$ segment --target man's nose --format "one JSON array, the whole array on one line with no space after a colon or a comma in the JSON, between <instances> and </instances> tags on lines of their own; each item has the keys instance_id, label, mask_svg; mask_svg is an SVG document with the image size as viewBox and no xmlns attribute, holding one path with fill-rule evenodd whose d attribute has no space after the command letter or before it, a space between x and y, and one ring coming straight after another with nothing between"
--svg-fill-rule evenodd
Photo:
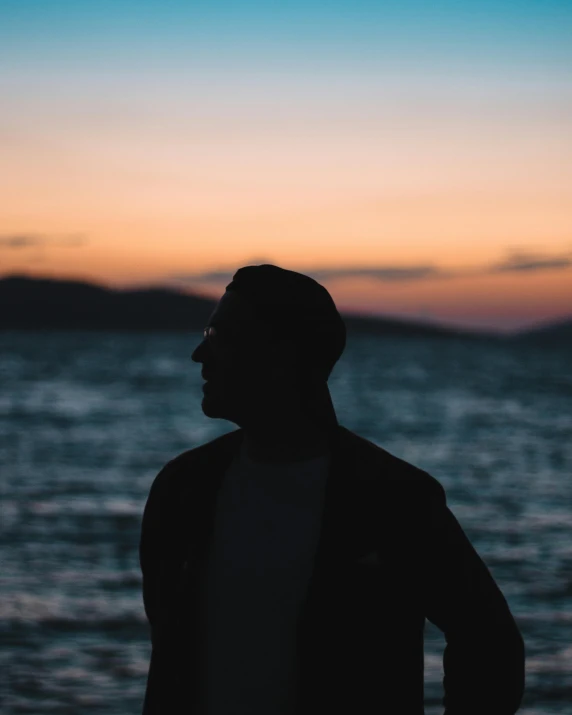
<instances>
[{"instance_id":1,"label":"man's nose","mask_svg":"<svg viewBox=\"0 0 572 715\"><path fill-rule=\"evenodd\" d=\"M203 354L203 349L206 343L207 342L204 338L194 350L191 356L191 359L196 362L203 362L202 356Z\"/></svg>"}]
</instances>

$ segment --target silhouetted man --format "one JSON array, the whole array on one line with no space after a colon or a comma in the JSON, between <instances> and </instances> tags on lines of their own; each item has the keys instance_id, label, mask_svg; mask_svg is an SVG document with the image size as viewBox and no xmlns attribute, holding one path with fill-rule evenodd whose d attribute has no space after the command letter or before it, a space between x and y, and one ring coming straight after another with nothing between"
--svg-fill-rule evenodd
<instances>
[{"instance_id":1,"label":"silhouetted man","mask_svg":"<svg viewBox=\"0 0 572 715\"><path fill-rule=\"evenodd\" d=\"M216 308L191 359L202 364L204 415L233 421L240 428L183 453L166 464L152 484L143 517L140 547L144 603L152 634L152 650L143 715L302 715L334 713L406 715L423 714L423 630L426 617L444 632L447 643L444 654L445 715L511 715L517 711L524 692L524 643L503 595L447 505L445 491L437 479L338 424L326 381L346 344L345 326L327 290L309 277L271 265L246 266L237 271Z\"/></svg>"}]
</instances>

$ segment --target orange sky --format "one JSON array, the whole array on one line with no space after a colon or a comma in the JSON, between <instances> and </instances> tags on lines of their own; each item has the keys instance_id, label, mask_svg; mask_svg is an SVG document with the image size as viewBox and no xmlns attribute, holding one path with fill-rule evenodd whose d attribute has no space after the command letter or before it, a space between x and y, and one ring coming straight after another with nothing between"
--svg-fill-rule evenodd
<instances>
[{"instance_id":1,"label":"orange sky","mask_svg":"<svg viewBox=\"0 0 572 715\"><path fill-rule=\"evenodd\" d=\"M146 283L176 285L218 296L228 280L204 280L200 273L217 270L232 272L244 264L264 261L309 273L331 269L350 272L344 277L323 277L336 302L351 310L419 317L468 326L508 329L572 314L572 141L568 123L572 102L559 86L495 84L493 79L467 86L464 80L402 86L383 82L372 95L368 81L357 87L351 77L326 85L285 77L236 88L196 82L188 93L167 92L155 77L145 89L110 76L81 83L81 76L64 81L50 75L34 91L35 73L24 82L8 84L9 101L0 119L3 170L0 179L0 275L15 273L84 278L116 286ZM452 273L431 278L398 274L417 267ZM378 277L355 277L351 269L378 269Z\"/></svg>"}]
</instances>

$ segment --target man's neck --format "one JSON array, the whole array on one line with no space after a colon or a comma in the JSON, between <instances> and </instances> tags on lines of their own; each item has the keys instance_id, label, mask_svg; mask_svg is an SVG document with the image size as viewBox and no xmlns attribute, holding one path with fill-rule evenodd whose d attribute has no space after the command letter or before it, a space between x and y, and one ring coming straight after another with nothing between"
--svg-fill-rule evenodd
<instances>
[{"instance_id":1,"label":"man's neck","mask_svg":"<svg viewBox=\"0 0 572 715\"><path fill-rule=\"evenodd\" d=\"M314 426L307 430L283 428L278 427L273 430L245 428L244 433L246 452L250 459L257 462L280 463L300 461L317 457L326 453L328 448L328 435L325 427Z\"/></svg>"}]
</instances>

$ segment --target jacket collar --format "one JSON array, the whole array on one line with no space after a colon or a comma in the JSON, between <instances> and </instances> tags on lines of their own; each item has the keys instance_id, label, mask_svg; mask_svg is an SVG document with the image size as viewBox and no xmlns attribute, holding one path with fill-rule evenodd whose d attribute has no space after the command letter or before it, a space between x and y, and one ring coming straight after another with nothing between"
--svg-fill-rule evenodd
<instances>
[{"instance_id":1,"label":"jacket collar","mask_svg":"<svg viewBox=\"0 0 572 715\"><path fill-rule=\"evenodd\" d=\"M379 473L379 460L374 457L383 453L380 448L355 434L341 424L337 423L328 430L328 443L330 450L330 461L324 496L324 502L317 557L318 562L336 561L342 558L354 559L374 549L375 538L371 531L372 520L367 518L368 510L372 510L371 478L374 473ZM211 507L200 515L207 519L206 538L213 524L216 496L228 467L240 448L245 433L241 428L217 438L199 448L201 458L195 475L200 475L200 488L205 490L204 495L198 502Z\"/></svg>"}]
</instances>

